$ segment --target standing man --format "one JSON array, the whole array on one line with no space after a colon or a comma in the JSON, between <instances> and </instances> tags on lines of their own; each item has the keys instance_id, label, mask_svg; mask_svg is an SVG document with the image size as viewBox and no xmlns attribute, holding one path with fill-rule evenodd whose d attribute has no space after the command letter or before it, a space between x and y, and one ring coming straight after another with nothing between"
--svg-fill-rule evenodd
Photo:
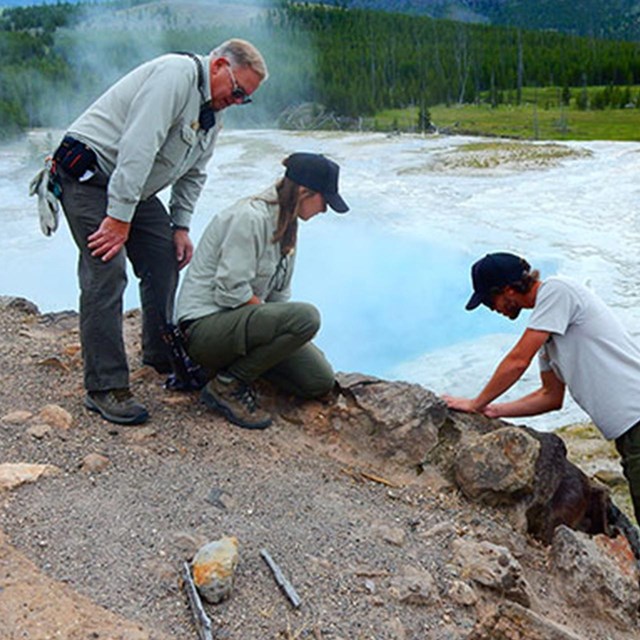
<instances>
[{"instance_id":1,"label":"standing man","mask_svg":"<svg viewBox=\"0 0 640 640\"><path fill-rule=\"evenodd\" d=\"M615 441L632 496L636 520L640 522L640 349L612 312L598 296L569 278L553 277L541 282L538 271L532 271L526 260L510 253L494 253L486 256L472 266L472 279L474 292L466 306L469 311L483 304L514 321L522 309L532 309L527 328L515 346L502 361L485 387L476 398L470 399L443 396L449 407L455 410L481 413L492 418L536 415L561 408L566 385L576 401L588 414L606 439ZM491 403L515 383L525 372L537 352L539 361L542 387L532 393L511 402Z\"/></svg>"},{"instance_id":2,"label":"standing man","mask_svg":"<svg viewBox=\"0 0 640 640\"><path fill-rule=\"evenodd\" d=\"M80 322L86 391L85 405L113 423L138 424L149 418L146 408L134 399L129 389L129 374L122 332L123 293L127 282L125 257L130 260L141 285L143 362L162 373L170 371L169 351L161 336L161 323L172 318L178 273L192 258L193 246L189 236L190 218L206 179L206 165L212 155L221 124L220 112L229 106L247 104L251 95L269 75L260 51L246 41L234 39L225 42L206 56L187 54L165 54L134 69L99 97L71 126L54 156L53 169L62 191L60 199L75 242L79 248ZM168 213L156 194L171 184L171 194Z\"/></svg>"}]
</instances>

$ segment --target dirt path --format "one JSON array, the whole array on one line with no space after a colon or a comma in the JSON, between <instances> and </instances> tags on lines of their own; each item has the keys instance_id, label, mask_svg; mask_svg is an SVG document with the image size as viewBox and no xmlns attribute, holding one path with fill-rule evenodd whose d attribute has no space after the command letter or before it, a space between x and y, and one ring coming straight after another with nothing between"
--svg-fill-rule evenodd
<instances>
[{"instance_id":1,"label":"dirt path","mask_svg":"<svg viewBox=\"0 0 640 640\"><path fill-rule=\"evenodd\" d=\"M221 605L207 607L219 640L303 639L464 640L501 597L490 593L469 603L450 595L461 576L452 561L451 542L466 535L506 545L526 568L530 589L537 594L534 607L559 623L580 627L582 618L557 598L556 585L546 569L547 551L514 531L497 511L471 505L437 473L417 474L384 465L365 451L346 444L338 430L328 428L323 404L309 402L302 411L282 409L272 428L258 433L238 429L207 412L193 395L172 394L161 389L162 378L144 368L133 371L134 391L149 407L153 419L143 427L116 428L83 409L76 319L61 317L52 322L16 309L0 309L0 463L23 462L55 465L61 472L0 495L0 639L96 638L129 640L196 637L180 579L180 567L203 543L230 534L240 540L240 561L233 596ZM301 595L303 605L295 611L280 592L259 553L262 547L268 550ZM67 412L71 424L52 425L39 412L51 403ZM136 314L126 320L131 362L139 362ZM605 640L597 625L590 628L589 638ZM432 577L422 584L415 576L416 568ZM621 640L635 637L623 632Z\"/></svg>"}]
</instances>

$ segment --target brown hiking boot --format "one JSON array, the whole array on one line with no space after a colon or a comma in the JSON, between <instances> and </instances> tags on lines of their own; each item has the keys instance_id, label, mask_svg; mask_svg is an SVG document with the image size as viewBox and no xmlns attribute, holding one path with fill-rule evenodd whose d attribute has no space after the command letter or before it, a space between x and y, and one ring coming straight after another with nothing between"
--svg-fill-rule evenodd
<instances>
[{"instance_id":1,"label":"brown hiking boot","mask_svg":"<svg viewBox=\"0 0 640 640\"><path fill-rule=\"evenodd\" d=\"M85 405L89 410L97 412L105 419L111 422L119 424L128 424L133 425L143 423L148 419L149 415L147 410L144 405L136 401L128 388L122 389L113 389L102 391L89 391L86 396L84 401Z\"/></svg>"},{"instance_id":2,"label":"brown hiking boot","mask_svg":"<svg viewBox=\"0 0 640 640\"><path fill-rule=\"evenodd\" d=\"M250 429L264 429L273 424L270 415L259 407L254 391L251 386L227 373L220 372L202 389L201 399L208 408L218 411L231 422L243 428Z\"/></svg>"}]
</instances>

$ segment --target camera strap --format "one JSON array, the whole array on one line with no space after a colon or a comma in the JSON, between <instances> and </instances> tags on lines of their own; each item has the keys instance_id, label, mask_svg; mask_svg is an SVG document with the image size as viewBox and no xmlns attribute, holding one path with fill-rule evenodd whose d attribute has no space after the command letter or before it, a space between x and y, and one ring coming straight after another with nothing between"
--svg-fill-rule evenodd
<instances>
[{"instance_id":1,"label":"camera strap","mask_svg":"<svg viewBox=\"0 0 640 640\"><path fill-rule=\"evenodd\" d=\"M215 112L209 100L205 99L205 71L202 63L199 57L195 54L191 52L181 51L176 52L176 54L189 56L195 62L198 76L198 87L202 100L199 115L199 124L201 129L206 133L211 127L215 126L216 121Z\"/></svg>"}]
</instances>

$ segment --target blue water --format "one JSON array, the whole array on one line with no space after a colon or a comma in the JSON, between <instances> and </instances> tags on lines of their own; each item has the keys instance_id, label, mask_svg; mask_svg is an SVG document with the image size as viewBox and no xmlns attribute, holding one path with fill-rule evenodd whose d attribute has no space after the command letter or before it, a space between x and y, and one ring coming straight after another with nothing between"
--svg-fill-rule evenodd
<instances>
[{"instance_id":1,"label":"blue water","mask_svg":"<svg viewBox=\"0 0 640 640\"><path fill-rule=\"evenodd\" d=\"M464 306L471 292L469 268L478 257L458 248L441 246L384 225L373 223L353 215L339 216L330 213L301 224L293 286L293 299L314 303L322 314L322 328L314 342L323 349L336 370L365 372L383 377L393 377L392 370L397 366L434 350L495 333L520 333L524 328L525 318L512 322L482 307L472 312L465 311ZM54 238L24 237L5 258L0 274L0 293L23 296L36 301L42 311L77 308L76 250L64 222ZM125 309L139 306L136 279L131 272L125 299ZM557 265L534 257L528 256L546 277L557 271Z\"/></svg>"},{"instance_id":2,"label":"blue water","mask_svg":"<svg viewBox=\"0 0 640 640\"><path fill-rule=\"evenodd\" d=\"M526 318L511 321L483 307L469 313L464 307L471 293L470 266L478 257L459 250L430 244L389 228L377 228L351 217L323 216L301 226L293 288L293 299L311 302L320 309L324 322L315 342L325 352L336 370L366 372L387 378L394 366L433 350L494 333L521 333L524 329ZM536 265L542 267L546 276L555 273L555 265L537 261Z\"/></svg>"}]
</instances>

